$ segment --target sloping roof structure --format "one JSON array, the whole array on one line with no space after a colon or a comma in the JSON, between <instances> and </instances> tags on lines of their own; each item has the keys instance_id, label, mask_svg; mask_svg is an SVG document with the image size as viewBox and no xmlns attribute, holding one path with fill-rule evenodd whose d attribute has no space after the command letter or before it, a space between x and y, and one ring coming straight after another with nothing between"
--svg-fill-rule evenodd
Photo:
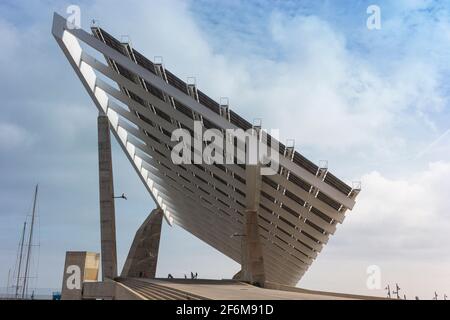
<instances>
[{"instance_id":1,"label":"sloping roof structure","mask_svg":"<svg viewBox=\"0 0 450 320\"><path fill-rule=\"evenodd\" d=\"M99 111L108 115L113 133L153 199L163 211L168 223L178 225L238 263L241 263L241 239L235 235L242 232L246 205L246 166L238 164L228 165L175 165L171 159L171 151L176 142L171 141L172 131L182 127L193 133L195 120L201 122L205 128L250 130L253 125L226 106L222 106L192 85L182 81L162 65L151 61L127 43L122 43L99 27L92 27L92 34L81 29L71 28L63 17L54 14L53 34ZM338 224L343 222L347 211L354 207L359 188L352 188L332 174L325 168L321 168L293 149L280 144L279 171L274 175L262 177L258 207L259 233L264 249L264 267L268 281L295 286L334 233Z\"/></svg>"}]
</instances>

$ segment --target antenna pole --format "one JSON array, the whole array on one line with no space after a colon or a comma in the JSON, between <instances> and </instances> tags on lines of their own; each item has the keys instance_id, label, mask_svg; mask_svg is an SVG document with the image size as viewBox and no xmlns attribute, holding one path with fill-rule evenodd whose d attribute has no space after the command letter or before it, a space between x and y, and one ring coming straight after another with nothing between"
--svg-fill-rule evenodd
<instances>
[{"instance_id":1,"label":"antenna pole","mask_svg":"<svg viewBox=\"0 0 450 320\"><path fill-rule=\"evenodd\" d=\"M30 259L32 244L33 231L35 218L36 206L38 190L38 185L36 185L34 197L33 206L31 225L30 229L28 245L27 252L27 257L26 261L25 270L24 281L22 291L22 299L24 299L25 295L28 290L27 285L28 287L27 279L28 281L28 275L29 269Z\"/></svg>"},{"instance_id":2,"label":"antenna pole","mask_svg":"<svg viewBox=\"0 0 450 320\"><path fill-rule=\"evenodd\" d=\"M24 241L26 228L26 222L24 222L20 245L20 253L19 260L17 277L15 294L15 298L17 299L19 294L19 286L21 271L22 260L23 254Z\"/></svg>"},{"instance_id":3,"label":"antenna pole","mask_svg":"<svg viewBox=\"0 0 450 320\"><path fill-rule=\"evenodd\" d=\"M9 269L8 274L7 282L6 293L6 299L9 299L9 293L10 283L11 269Z\"/></svg>"}]
</instances>

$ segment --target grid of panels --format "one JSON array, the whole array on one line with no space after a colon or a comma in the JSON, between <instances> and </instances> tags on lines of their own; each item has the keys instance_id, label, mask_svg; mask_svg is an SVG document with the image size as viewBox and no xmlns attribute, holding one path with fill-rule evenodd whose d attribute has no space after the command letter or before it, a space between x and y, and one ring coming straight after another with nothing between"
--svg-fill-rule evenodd
<instances>
[{"instance_id":1,"label":"grid of panels","mask_svg":"<svg viewBox=\"0 0 450 320\"><path fill-rule=\"evenodd\" d=\"M185 128L192 132L194 120L201 120L205 128L227 129L219 124L218 118L223 118L232 125L245 130L253 127L250 123L231 110L227 116L221 115L220 105L195 87L186 83L159 64L155 64L129 45L122 43L100 28L92 28L95 38L120 55L106 49L80 31L74 32L81 40L104 54L107 66L85 53L81 54L81 61L88 65L97 73L107 77L117 83L120 90L114 88L100 78L96 79L95 88L108 95L107 107L115 112L118 118L117 135L121 129L127 132L127 138L124 145L130 156L138 156L141 178L150 182L152 195L165 205L163 209L170 212L174 222L234 260L240 262L240 239L231 235L242 232L244 219L246 196L245 165L174 165L169 157L175 143L171 141L171 132L178 128ZM343 222L346 210L352 208L345 204L353 202L359 190L355 190L324 169L320 168L297 152L280 143L281 167L278 175L263 177L261 185L259 219L260 235L264 245L266 280L295 286L336 229L336 225ZM140 72L136 72L136 66L141 67L184 95L188 96L213 113L196 109L182 96ZM269 145L273 138L267 137Z\"/></svg>"}]
</instances>

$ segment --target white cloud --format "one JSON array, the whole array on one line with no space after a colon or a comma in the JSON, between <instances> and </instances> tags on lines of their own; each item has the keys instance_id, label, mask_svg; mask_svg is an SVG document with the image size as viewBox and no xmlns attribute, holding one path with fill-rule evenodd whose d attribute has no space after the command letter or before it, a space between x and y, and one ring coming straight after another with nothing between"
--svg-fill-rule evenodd
<instances>
[{"instance_id":1,"label":"white cloud","mask_svg":"<svg viewBox=\"0 0 450 320\"><path fill-rule=\"evenodd\" d=\"M2 36L2 50L0 53L0 64L5 63L11 58L13 58L13 54L15 50L19 47L18 34L16 28L3 19L0 19L0 33Z\"/></svg>"},{"instance_id":2,"label":"white cloud","mask_svg":"<svg viewBox=\"0 0 450 320\"><path fill-rule=\"evenodd\" d=\"M448 95L442 90L441 65L424 58L422 50L418 56L415 42L424 43L426 34L417 34L401 49L406 52L402 60L393 60L388 71L379 67L378 62L356 53L347 42L347 36L317 16L289 16L283 13L274 13L269 25L268 43L273 43L277 48L279 59L273 60L264 56L264 48L257 48L252 55L230 55L239 51L239 47L228 51L230 43L223 43L219 48L208 43L208 31L200 29L193 19L187 4L174 1L153 4L149 5L135 1L127 7L134 18L131 25L119 9L104 15L103 1L98 1L95 6L85 9L86 14L103 17L101 24L117 36L126 33L130 34L134 45L148 56L163 55L167 67L184 79L195 75L201 89L216 99L227 95L235 109L250 120L261 117L265 126L281 128L282 138L295 138L298 145L304 148L315 149L318 153L326 155L332 153L339 157L347 157L349 153L356 154L360 160L391 158L404 153L414 154L418 152L418 143L428 141L438 130L434 117L444 111L448 103ZM388 43L398 46L400 38L406 37L406 31L402 28L388 36ZM449 24L444 20L426 25L429 32L434 34ZM413 11L424 4L418 3L407 10ZM388 19L386 29L394 29L390 24L395 23ZM406 22L400 17L398 23Z\"/></svg>"},{"instance_id":3,"label":"white cloud","mask_svg":"<svg viewBox=\"0 0 450 320\"><path fill-rule=\"evenodd\" d=\"M448 283L449 277L448 270L450 263L450 250L446 244L450 242L450 204L448 200L448 191L450 187L450 162L434 162L425 169L412 174L406 178L390 178L378 172L367 173L363 178L363 190L357 200L357 204L354 211L349 213L343 225L339 226L336 233L299 285L304 287L381 296L385 296L384 286L389 283L392 287L397 281L410 299L417 295L424 299L431 299L435 290L441 293L449 291ZM366 270L369 265L378 265L382 272L382 289L373 291L366 288L367 275ZM329 272L332 265L333 272Z\"/></svg>"},{"instance_id":4,"label":"white cloud","mask_svg":"<svg viewBox=\"0 0 450 320\"><path fill-rule=\"evenodd\" d=\"M230 49L226 40L215 47L208 40L208 30L202 30L193 18L188 4L178 1L160 1L156 2L100 0L91 5L82 6L82 19L99 18L103 27L117 36L129 34L134 45L147 56L163 55L167 67L181 77L196 76L200 88L212 97L229 96L234 109L251 121L253 117L263 117L263 125L281 128L283 137L293 137L301 148L315 146L325 157L343 157L351 173L357 165L361 172L371 172L374 162L377 170L363 176L363 189L355 208L309 272L321 271L318 282L329 273L329 265L321 269L321 263L329 257L338 257L332 265L357 265L349 257L383 263L395 256L401 256L405 265L411 260L428 259L434 263L449 255L444 244L450 242L448 236L450 207L446 202L450 170L448 162L435 163L422 172L392 178L385 173L379 159L396 156L412 149L419 149L428 132L437 133L436 116L448 110L448 97L442 89L442 62L447 63L446 47L441 45L450 39L448 18L436 21L409 17L409 24L421 21L424 30L408 37L409 26L402 15L383 22L383 34L362 36L361 42L366 46L367 54L356 53L349 43L349 37L321 18L314 16L290 16L277 12L268 23L267 40L276 47L268 58L260 41L242 46L256 46L250 55L237 48ZM0 122L0 149L11 148L26 144L30 136L25 128L42 136L42 144L35 150L43 164L39 173L46 184L52 174L62 177L68 172L81 172L78 179L83 180L86 167L93 168L91 176L95 175L95 147L95 109L50 36L50 15L44 15L47 20L30 22L25 26L15 26L0 19L4 49L0 53L0 64L6 76L2 79L9 119L20 113L19 126L5 121ZM118 169L124 176L116 183L122 186L136 182L136 193L142 189L133 173L128 174L124 164ZM67 198L97 191L92 183L88 185L71 183L72 193ZM59 202L62 208L48 213L58 217L63 210L67 216L78 217L70 207L64 207L65 200ZM16 166L28 177L35 172L37 164L21 164ZM3 167L4 176L11 175L9 182L16 180L16 172L11 172L16 160ZM401 59L382 55L387 50L401 50ZM77 164L77 156L84 158L82 164L68 168L62 156ZM84 211L97 212L94 198ZM25 73L30 84L26 92L21 90ZM417 0L410 10L421 9L423 3ZM377 60L369 59L372 49L379 55ZM396 162L399 171L411 164ZM127 237L135 231L123 228ZM57 185L48 194L61 191ZM168 257L169 265L179 258ZM440 145L448 157L448 147ZM67 228L61 225L61 233Z\"/></svg>"},{"instance_id":5,"label":"white cloud","mask_svg":"<svg viewBox=\"0 0 450 320\"><path fill-rule=\"evenodd\" d=\"M350 214L339 232L339 236L343 242L348 243L355 240L351 248L347 247L353 254L365 256L369 255L376 259L389 259L396 256L404 259L405 263L409 260L434 259L447 259L450 254L450 250L441 244L450 242L450 234L446 231L450 230L450 204L448 200L448 190L450 190L450 162L437 162L429 164L426 170L413 173L408 177L394 179L384 176L378 172L371 172L362 177L363 190L357 200L357 206Z\"/></svg>"},{"instance_id":6,"label":"white cloud","mask_svg":"<svg viewBox=\"0 0 450 320\"><path fill-rule=\"evenodd\" d=\"M14 124L8 123L0 123L0 150L4 151L13 149L18 148L22 148L29 145L32 140L31 134L21 127Z\"/></svg>"},{"instance_id":7,"label":"white cloud","mask_svg":"<svg viewBox=\"0 0 450 320\"><path fill-rule=\"evenodd\" d=\"M379 149L394 153L400 145L408 143L408 134L415 129L421 132L426 124L418 115L418 111L441 111L449 98L439 91L440 80L433 62L418 61L409 56L403 61L397 63L389 73L381 73L371 61L366 60L349 49L344 36L323 21L315 17L299 17L291 19L281 16L274 19L272 27L274 38L282 49L282 54L287 56L286 61L276 62L268 71L266 86L258 89L258 93L262 93L260 103L268 114L277 107L283 110L275 114L275 122L287 129L290 136L295 137L300 145L317 145L324 149L349 151L362 150L377 157Z\"/></svg>"},{"instance_id":8,"label":"white cloud","mask_svg":"<svg viewBox=\"0 0 450 320\"><path fill-rule=\"evenodd\" d=\"M430 239L434 231L445 237L442 227L448 225L448 216L445 216L446 180L450 175L448 163L432 164L428 170L402 178L387 178L376 160L399 155L419 147L422 133L437 131L433 116L443 111L448 104L448 96L440 90L442 66L417 54L415 42L405 43L403 60L392 60L388 72L371 59L349 47L346 36L325 21L315 16L289 16L276 12L269 23L271 32L266 36L278 46L279 60L270 60L262 54L228 56L225 50L209 45L205 32L197 27L185 5L179 5L175 2L153 5L153 11L159 11L158 18L144 10L146 5L135 2L133 6L134 24L129 24L116 12L108 16L109 22L104 20L104 27L123 28L132 35L134 45L150 57L162 54L167 67L183 78L196 74L201 89L216 98L222 95L229 96L233 105L251 121L251 117L264 117L264 125L282 128L283 137L294 137L300 147L316 146L325 156L341 152L347 159L351 153L376 163L379 171L364 175L362 179L364 187L355 210L341 227L336 237L338 244L345 243L337 251L347 249L359 257L367 257L369 249L380 256L390 257L400 252L408 259L415 256L414 247L424 255L433 250L442 250L439 242L447 239ZM401 29L389 37L388 43L399 46L400 38L407 37ZM426 28L434 33L447 24L443 21L436 24L428 23ZM419 34L411 39L424 43L426 34ZM368 172L370 165L362 163L363 171ZM359 236L364 237L353 243L352 239ZM356 160L353 156L349 166L353 166ZM410 166L407 161L396 166ZM392 28L388 20L384 28ZM239 48L231 51L239 52Z\"/></svg>"}]
</instances>

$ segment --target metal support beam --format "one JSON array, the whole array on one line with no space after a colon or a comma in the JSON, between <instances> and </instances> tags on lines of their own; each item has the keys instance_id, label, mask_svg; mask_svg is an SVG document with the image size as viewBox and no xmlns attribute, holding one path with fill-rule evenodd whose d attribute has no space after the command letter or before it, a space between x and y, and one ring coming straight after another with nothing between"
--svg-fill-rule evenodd
<instances>
[{"instance_id":1,"label":"metal support beam","mask_svg":"<svg viewBox=\"0 0 450 320\"><path fill-rule=\"evenodd\" d=\"M161 209L158 208L152 211L151 213L136 233L134 240L131 247L125 264L120 277L129 278L146 278L151 279L155 278L158 258L160 240L163 214Z\"/></svg>"},{"instance_id":2,"label":"metal support beam","mask_svg":"<svg viewBox=\"0 0 450 320\"><path fill-rule=\"evenodd\" d=\"M113 179L111 145L109 121L106 115L100 114L98 117L98 141L99 163L99 177L100 211L101 237L101 248L102 274L103 282L107 279L113 279L117 277L117 263L116 240L115 212Z\"/></svg>"}]
</instances>

